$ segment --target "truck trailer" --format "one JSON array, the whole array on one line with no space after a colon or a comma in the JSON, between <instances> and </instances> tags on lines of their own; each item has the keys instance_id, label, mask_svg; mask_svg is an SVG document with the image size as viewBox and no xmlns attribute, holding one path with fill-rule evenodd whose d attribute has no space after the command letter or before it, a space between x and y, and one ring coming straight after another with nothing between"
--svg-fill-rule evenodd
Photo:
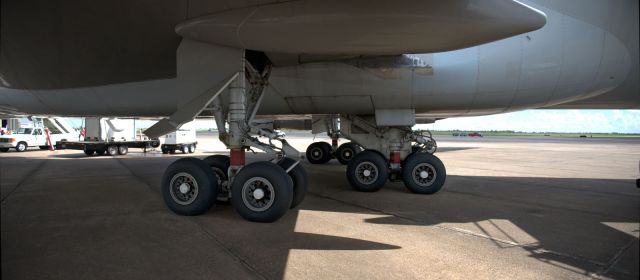
<instances>
[{"instance_id":1,"label":"truck trailer","mask_svg":"<svg viewBox=\"0 0 640 280\"><path fill-rule=\"evenodd\" d=\"M160 147L160 139L150 139L145 136L136 136L135 119L101 118L89 117L85 119L84 141L58 141L56 145L58 149L66 149L83 150L87 156L107 154L111 156L126 155L129 148L141 148L146 152L147 149Z\"/></svg>"}]
</instances>

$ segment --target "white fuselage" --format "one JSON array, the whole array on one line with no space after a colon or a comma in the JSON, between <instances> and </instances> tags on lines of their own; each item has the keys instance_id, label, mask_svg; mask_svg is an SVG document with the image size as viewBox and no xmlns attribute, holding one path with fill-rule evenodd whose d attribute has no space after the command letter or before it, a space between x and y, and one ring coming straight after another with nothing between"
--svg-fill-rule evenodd
<instances>
[{"instance_id":1,"label":"white fuselage","mask_svg":"<svg viewBox=\"0 0 640 280\"><path fill-rule=\"evenodd\" d=\"M638 88L637 1L601 1L586 8L570 9L577 6L585 6L582 1L565 1L561 3L544 3L547 1L521 1L547 14L547 23L542 29L483 45L449 52L412 55L415 65L370 65L366 63L340 61L309 63L286 66L276 66L273 70L263 103L258 113L266 115L325 114L374 114L377 109L414 109L420 116L438 118L471 115L481 115L558 105L616 91L625 91L618 95L629 98L619 103L629 108L640 107L640 98L636 99ZM228 74L217 71L221 56L211 53L221 48L184 39L177 51L177 78L67 89L33 90L0 88L0 113L46 114L72 116L132 116L151 117L171 115L179 107L212 87L212 82ZM635 9L635 19L621 16L629 9Z\"/></svg>"}]
</instances>

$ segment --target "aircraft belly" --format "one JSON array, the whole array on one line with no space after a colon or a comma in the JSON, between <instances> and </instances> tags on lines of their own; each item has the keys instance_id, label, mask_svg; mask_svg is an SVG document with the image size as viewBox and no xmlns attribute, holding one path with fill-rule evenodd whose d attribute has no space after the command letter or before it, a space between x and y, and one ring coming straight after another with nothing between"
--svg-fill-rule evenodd
<instances>
[{"instance_id":1,"label":"aircraft belly","mask_svg":"<svg viewBox=\"0 0 640 280\"><path fill-rule=\"evenodd\" d=\"M423 116L444 117L491 114L523 109L557 105L572 102L621 89L632 93L624 95L627 99L615 104L638 104L638 66L632 63L638 59L638 50L628 49L630 39L601 26L615 26L615 16L585 21L585 17L575 17L562 10L549 9L530 1L530 5L548 14L547 25L542 29L491 43L454 51L406 56L378 56L310 63L283 67L275 65L259 114L270 115L315 114L353 114L372 115L379 109L412 109ZM175 78L87 87L46 90L21 90L0 88L0 113L20 112L31 114L125 116L169 116L238 70L242 50L183 39L177 50ZM392 65L396 58L412 60L416 65Z\"/></svg>"}]
</instances>

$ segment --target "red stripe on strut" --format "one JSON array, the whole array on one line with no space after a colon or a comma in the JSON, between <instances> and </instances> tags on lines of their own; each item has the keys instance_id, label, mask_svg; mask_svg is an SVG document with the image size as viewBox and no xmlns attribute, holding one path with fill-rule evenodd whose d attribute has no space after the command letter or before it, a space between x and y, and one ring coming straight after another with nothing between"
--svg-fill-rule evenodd
<instances>
[{"instance_id":1,"label":"red stripe on strut","mask_svg":"<svg viewBox=\"0 0 640 280\"><path fill-rule=\"evenodd\" d=\"M391 163L401 163L401 156L400 151L391 151L390 156Z\"/></svg>"},{"instance_id":2,"label":"red stripe on strut","mask_svg":"<svg viewBox=\"0 0 640 280\"><path fill-rule=\"evenodd\" d=\"M231 149L230 152L230 165L233 166L244 166L245 164L245 150L243 149Z\"/></svg>"}]
</instances>

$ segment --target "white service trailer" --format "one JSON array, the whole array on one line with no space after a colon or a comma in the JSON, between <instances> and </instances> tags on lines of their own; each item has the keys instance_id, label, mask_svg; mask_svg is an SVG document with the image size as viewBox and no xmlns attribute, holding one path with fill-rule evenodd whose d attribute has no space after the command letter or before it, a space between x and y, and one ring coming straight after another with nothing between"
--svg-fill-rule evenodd
<instances>
[{"instance_id":1,"label":"white service trailer","mask_svg":"<svg viewBox=\"0 0 640 280\"><path fill-rule=\"evenodd\" d=\"M157 139L140 138L136 137L135 120L131 119L99 118L92 117L85 119L85 136L83 141L61 141L57 142L58 149L70 149L83 150L87 156L91 156L95 154L100 155L106 154L111 156L122 155L126 155L129 148L140 148L146 150L150 148L156 148L160 146L160 141Z\"/></svg>"}]
</instances>

